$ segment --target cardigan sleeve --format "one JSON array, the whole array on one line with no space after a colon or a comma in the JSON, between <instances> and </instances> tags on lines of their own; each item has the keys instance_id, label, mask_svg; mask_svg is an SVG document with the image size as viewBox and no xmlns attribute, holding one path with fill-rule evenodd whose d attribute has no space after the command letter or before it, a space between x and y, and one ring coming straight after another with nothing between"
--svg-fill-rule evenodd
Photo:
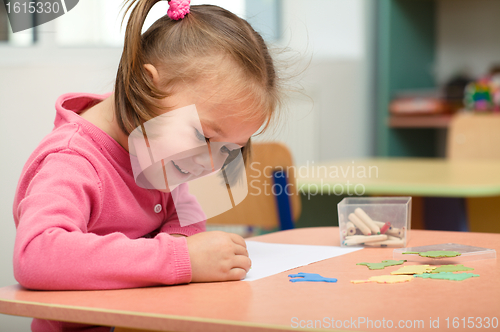
<instances>
[{"instance_id":1,"label":"cardigan sleeve","mask_svg":"<svg viewBox=\"0 0 500 332\"><path fill-rule=\"evenodd\" d=\"M17 228L14 252L14 273L18 282L26 288L45 290L75 290L131 288L167 284L188 283L191 279L191 269L186 239L173 237L166 233L160 233L153 238L130 239L124 234L119 232L103 235L88 232L88 223L92 215L97 214L102 203L100 180L96 171L87 159L71 150L48 154L29 178L29 183L22 198L13 209Z\"/></svg>"},{"instance_id":2,"label":"cardigan sleeve","mask_svg":"<svg viewBox=\"0 0 500 332\"><path fill-rule=\"evenodd\" d=\"M189 193L188 183L183 183L176 188L171 194L166 194L168 202L167 220L159 232L165 232L169 234L180 234L186 236L190 236L206 230L206 217L202 209L195 196ZM182 226L179 220L178 213L188 220L185 220L189 225ZM172 197L173 195L175 198L175 205Z\"/></svg>"}]
</instances>

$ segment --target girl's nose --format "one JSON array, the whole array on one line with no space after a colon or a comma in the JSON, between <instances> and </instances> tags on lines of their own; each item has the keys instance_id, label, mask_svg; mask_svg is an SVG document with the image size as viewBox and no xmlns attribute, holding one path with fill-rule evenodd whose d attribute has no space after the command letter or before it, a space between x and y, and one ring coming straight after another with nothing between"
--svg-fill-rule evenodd
<instances>
[{"instance_id":1,"label":"girl's nose","mask_svg":"<svg viewBox=\"0 0 500 332\"><path fill-rule=\"evenodd\" d=\"M193 160L196 164L200 166L195 169L192 173L198 176L204 172L206 171L210 171L210 173L213 169L213 162L212 158L211 153L201 153L203 154L194 155Z\"/></svg>"}]
</instances>

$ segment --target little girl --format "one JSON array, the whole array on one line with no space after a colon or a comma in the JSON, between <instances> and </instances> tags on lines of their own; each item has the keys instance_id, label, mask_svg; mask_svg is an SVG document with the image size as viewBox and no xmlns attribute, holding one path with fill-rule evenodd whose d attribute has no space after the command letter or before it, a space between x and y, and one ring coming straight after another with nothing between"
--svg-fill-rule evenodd
<instances>
[{"instance_id":1,"label":"little girl","mask_svg":"<svg viewBox=\"0 0 500 332\"><path fill-rule=\"evenodd\" d=\"M56 101L56 116L54 130L43 139L24 166L17 188L13 209L17 230L14 258L14 274L19 283L26 288L40 290L101 290L201 282L236 280L244 278L251 265L244 239L237 235L221 232L205 232L204 213L193 196L188 193L188 183L181 182L171 190L157 190L138 185L131 163L128 138L133 130L144 128L145 122L195 104L201 128L192 133L207 143L227 142L242 148L244 157L248 154L251 136L263 126L267 126L279 101L274 65L264 41L246 21L219 7L207 5L189 7L189 0L171 0L168 14L157 21L141 36L141 29L148 12L158 0L128 0L127 12L133 7L127 26L123 53L119 66L114 91L104 95L73 93L63 95ZM34 319L31 331L109 331L109 328ZM207 164L207 160L192 155L190 164L172 164L183 178ZM183 227L178 217L181 212L192 217L191 223ZM183 144L183 137L173 144Z\"/></svg>"}]
</instances>

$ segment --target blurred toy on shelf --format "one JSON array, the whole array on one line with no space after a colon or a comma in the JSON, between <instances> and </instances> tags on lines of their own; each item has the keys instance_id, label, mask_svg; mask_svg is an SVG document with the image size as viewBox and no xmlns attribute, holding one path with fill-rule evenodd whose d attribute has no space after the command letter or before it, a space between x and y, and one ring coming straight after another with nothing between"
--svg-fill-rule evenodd
<instances>
[{"instance_id":1,"label":"blurred toy on shelf","mask_svg":"<svg viewBox=\"0 0 500 332\"><path fill-rule=\"evenodd\" d=\"M422 89L420 90L413 90L399 91L394 97L389 106L390 112L395 115L420 115L441 114L450 112L450 108L440 91L433 89Z\"/></svg>"},{"instance_id":2,"label":"blurred toy on shelf","mask_svg":"<svg viewBox=\"0 0 500 332\"><path fill-rule=\"evenodd\" d=\"M443 94L446 101L452 113L464 109L464 102L465 90L466 86L472 82L473 80L469 75L464 72L458 73L446 82L443 88Z\"/></svg>"},{"instance_id":3,"label":"blurred toy on shelf","mask_svg":"<svg viewBox=\"0 0 500 332\"><path fill-rule=\"evenodd\" d=\"M464 73L458 73L447 81L444 85L439 88L408 90L399 91L393 97L390 107L390 112L394 115L444 115L454 113L464 108L464 91L467 85L474 80Z\"/></svg>"},{"instance_id":4,"label":"blurred toy on shelf","mask_svg":"<svg viewBox=\"0 0 500 332\"><path fill-rule=\"evenodd\" d=\"M500 112L500 64L492 67L487 75L474 82L469 83L466 87L465 90L464 102L466 110L477 112Z\"/></svg>"}]
</instances>

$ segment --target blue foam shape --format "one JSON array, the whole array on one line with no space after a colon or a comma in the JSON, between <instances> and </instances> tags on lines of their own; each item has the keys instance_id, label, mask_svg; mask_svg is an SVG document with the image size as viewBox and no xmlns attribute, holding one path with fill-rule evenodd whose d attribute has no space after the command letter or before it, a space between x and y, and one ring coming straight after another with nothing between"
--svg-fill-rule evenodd
<instances>
[{"instance_id":1,"label":"blue foam shape","mask_svg":"<svg viewBox=\"0 0 500 332\"><path fill-rule=\"evenodd\" d=\"M288 275L288 277L293 278L298 278L296 279L290 279L290 282L328 282L332 283L337 282L337 278L327 278L315 273L307 273L299 272L298 274L294 274Z\"/></svg>"}]
</instances>

